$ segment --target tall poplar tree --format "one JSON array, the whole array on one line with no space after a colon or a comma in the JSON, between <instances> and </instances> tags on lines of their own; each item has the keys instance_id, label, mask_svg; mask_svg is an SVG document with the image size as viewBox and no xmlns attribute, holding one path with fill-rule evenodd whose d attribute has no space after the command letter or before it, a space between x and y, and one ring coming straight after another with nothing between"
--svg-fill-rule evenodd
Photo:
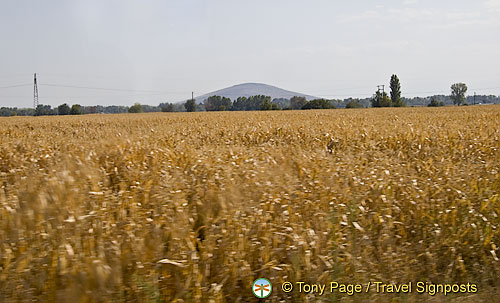
<instances>
[{"instance_id":1,"label":"tall poplar tree","mask_svg":"<svg viewBox=\"0 0 500 303\"><path fill-rule=\"evenodd\" d=\"M390 87L391 91L390 93L392 105L394 107L400 107L405 106L405 105L401 98L401 88L399 78L394 73L391 77L390 83Z\"/></svg>"}]
</instances>

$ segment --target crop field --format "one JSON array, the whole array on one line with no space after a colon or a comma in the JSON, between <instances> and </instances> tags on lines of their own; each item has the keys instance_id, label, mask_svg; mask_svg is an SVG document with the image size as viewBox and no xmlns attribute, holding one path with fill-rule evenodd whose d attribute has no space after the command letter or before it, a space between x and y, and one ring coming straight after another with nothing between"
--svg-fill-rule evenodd
<instances>
[{"instance_id":1,"label":"crop field","mask_svg":"<svg viewBox=\"0 0 500 303\"><path fill-rule=\"evenodd\" d=\"M251 290L253 281L260 277L270 279L274 290L265 302L480 302L500 295L500 106L469 106L465 107L246 112L164 113L51 117L16 117L0 119L0 302L264 302L254 297ZM284 281L314 283L388 283L424 282L438 284L477 284L477 292L455 294L379 293L372 287L370 291L351 295L337 291L324 294L282 291L281 285Z\"/></svg>"}]
</instances>

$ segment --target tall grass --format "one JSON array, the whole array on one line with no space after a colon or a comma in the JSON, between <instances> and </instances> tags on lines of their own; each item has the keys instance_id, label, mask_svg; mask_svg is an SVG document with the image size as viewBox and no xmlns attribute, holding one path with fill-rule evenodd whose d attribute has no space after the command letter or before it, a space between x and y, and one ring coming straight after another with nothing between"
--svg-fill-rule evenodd
<instances>
[{"instance_id":1,"label":"tall grass","mask_svg":"<svg viewBox=\"0 0 500 303\"><path fill-rule=\"evenodd\" d=\"M113 302L256 302L249 288L257 277L269 278L275 287L267 301L403 301L412 302L450 300L482 301L497 293L500 280L500 231L500 106L430 109L426 108L266 112L181 113L66 117L7 118L0 121L0 302L44 301ZM337 294L313 295L282 292L279 284L284 281L329 282L333 280L346 283L426 281L436 283L478 283L479 293L459 296L398 295L369 293L351 297Z\"/></svg>"}]
</instances>

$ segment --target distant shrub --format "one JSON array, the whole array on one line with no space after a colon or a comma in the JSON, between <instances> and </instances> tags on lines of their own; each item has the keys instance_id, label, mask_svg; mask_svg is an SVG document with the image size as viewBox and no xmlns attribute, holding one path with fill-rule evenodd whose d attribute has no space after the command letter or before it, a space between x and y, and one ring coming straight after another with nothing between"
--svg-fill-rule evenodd
<instances>
[{"instance_id":1,"label":"distant shrub","mask_svg":"<svg viewBox=\"0 0 500 303\"><path fill-rule=\"evenodd\" d=\"M444 102L440 101L438 101L434 98L433 97L428 105L428 107L439 107L444 106Z\"/></svg>"},{"instance_id":2,"label":"distant shrub","mask_svg":"<svg viewBox=\"0 0 500 303\"><path fill-rule=\"evenodd\" d=\"M329 100L323 99L315 99L306 103L302 108L303 109L328 109L335 108L330 102Z\"/></svg>"},{"instance_id":3,"label":"distant shrub","mask_svg":"<svg viewBox=\"0 0 500 303\"><path fill-rule=\"evenodd\" d=\"M136 103L128 109L128 112L131 113L142 113L143 111L142 105L140 103Z\"/></svg>"},{"instance_id":4,"label":"distant shrub","mask_svg":"<svg viewBox=\"0 0 500 303\"><path fill-rule=\"evenodd\" d=\"M359 100L355 99L357 100L353 100L349 101L346 105L346 108L362 108L364 107L362 103Z\"/></svg>"}]
</instances>

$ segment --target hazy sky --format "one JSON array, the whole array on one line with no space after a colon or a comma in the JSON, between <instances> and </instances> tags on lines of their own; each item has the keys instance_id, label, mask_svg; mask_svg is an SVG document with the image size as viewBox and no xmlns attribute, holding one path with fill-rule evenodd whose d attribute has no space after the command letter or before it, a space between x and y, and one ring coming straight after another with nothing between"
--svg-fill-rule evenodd
<instances>
[{"instance_id":1,"label":"hazy sky","mask_svg":"<svg viewBox=\"0 0 500 303\"><path fill-rule=\"evenodd\" d=\"M455 82L466 82L470 93L500 95L500 0L408 0L404 1L286 0L180 0L176 1L160 0L70 0L0 0L0 106L31 107L33 72L38 74L40 103L55 105L64 103L129 105L138 102L155 105L161 102L174 102L189 99L192 91L197 95L245 82L260 82L311 95L330 98L365 97L372 95L378 84L388 84L391 74L396 73L401 81L403 96L449 94L450 85Z\"/></svg>"}]
</instances>

